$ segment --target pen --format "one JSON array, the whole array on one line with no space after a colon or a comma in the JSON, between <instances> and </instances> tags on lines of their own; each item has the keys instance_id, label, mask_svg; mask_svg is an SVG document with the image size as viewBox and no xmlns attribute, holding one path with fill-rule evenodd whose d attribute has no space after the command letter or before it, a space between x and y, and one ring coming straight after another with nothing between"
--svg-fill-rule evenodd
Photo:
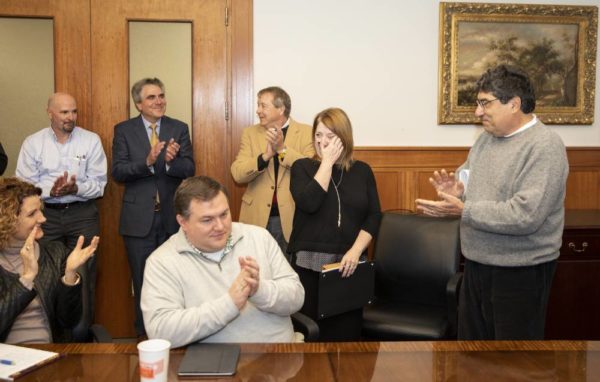
<instances>
[{"instance_id":1,"label":"pen","mask_svg":"<svg viewBox=\"0 0 600 382\"><path fill-rule=\"evenodd\" d=\"M5 359L0 359L0 364L5 365L13 365L15 364L14 361L9 360Z\"/></svg>"}]
</instances>

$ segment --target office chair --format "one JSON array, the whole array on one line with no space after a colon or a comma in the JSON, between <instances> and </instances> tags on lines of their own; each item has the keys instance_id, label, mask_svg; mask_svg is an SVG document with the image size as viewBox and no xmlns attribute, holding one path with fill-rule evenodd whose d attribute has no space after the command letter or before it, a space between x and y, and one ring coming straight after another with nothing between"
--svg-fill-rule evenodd
<instances>
[{"instance_id":1,"label":"office chair","mask_svg":"<svg viewBox=\"0 0 600 382\"><path fill-rule=\"evenodd\" d=\"M109 343L113 342L112 336L109 333L101 324L93 324L93 310L92 303L90 299L89 272L86 264L84 264L77 269L81 277L82 289L82 315L76 326L71 331L67 342L86 342Z\"/></svg>"},{"instance_id":2,"label":"office chair","mask_svg":"<svg viewBox=\"0 0 600 382\"><path fill-rule=\"evenodd\" d=\"M458 273L460 256L459 231L460 220L456 218L434 218L421 215L385 212L383 215L374 253L375 264L375 301L369 306L365 308L362 333L365 339L382 340L430 340L456 338L458 298L459 289L463 273Z\"/></svg>"},{"instance_id":3,"label":"office chair","mask_svg":"<svg viewBox=\"0 0 600 382\"><path fill-rule=\"evenodd\" d=\"M292 322L295 332L301 332L304 336L304 342L316 342L319 337L319 328L316 322L309 317L300 312L297 312L291 315Z\"/></svg>"},{"instance_id":4,"label":"office chair","mask_svg":"<svg viewBox=\"0 0 600 382\"><path fill-rule=\"evenodd\" d=\"M314 342L318 341L319 335L319 328L316 322L308 316L300 312L297 312L293 314L292 313L291 318L295 333L296 332L303 333L305 342ZM292 261L292 255L283 253L285 257L293 268Z\"/></svg>"}]
</instances>

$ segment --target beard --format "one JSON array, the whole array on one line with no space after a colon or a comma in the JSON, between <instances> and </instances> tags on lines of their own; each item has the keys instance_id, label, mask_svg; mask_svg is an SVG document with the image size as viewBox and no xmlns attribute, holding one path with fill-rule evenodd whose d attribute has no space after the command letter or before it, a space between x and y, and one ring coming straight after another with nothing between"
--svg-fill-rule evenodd
<instances>
[{"instance_id":1,"label":"beard","mask_svg":"<svg viewBox=\"0 0 600 382\"><path fill-rule=\"evenodd\" d=\"M67 122L63 123L63 125L62 130L69 133L73 131L75 126L75 122L74 121L72 122Z\"/></svg>"}]
</instances>

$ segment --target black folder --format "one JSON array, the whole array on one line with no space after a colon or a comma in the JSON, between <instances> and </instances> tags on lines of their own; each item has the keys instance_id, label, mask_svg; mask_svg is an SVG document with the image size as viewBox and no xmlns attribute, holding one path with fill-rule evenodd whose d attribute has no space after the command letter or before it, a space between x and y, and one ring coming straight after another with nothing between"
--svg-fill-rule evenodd
<instances>
[{"instance_id":1,"label":"black folder","mask_svg":"<svg viewBox=\"0 0 600 382\"><path fill-rule=\"evenodd\" d=\"M352 276L343 279L338 267L320 272L318 291L318 304L317 311L318 319L329 317L364 307L372 302L374 297L374 287L375 269L374 262L360 262Z\"/></svg>"},{"instance_id":2,"label":"black folder","mask_svg":"<svg viewBox=\"0 0 600 382\"><path fill-rule=\"evenodd\" d=\"M203 344L194 344L187 347L185 355L180 365L178 372L178 376L230 376L235 374L240 352L240 346L236 344L201 343Z\"/></svg>"}]
</instances>

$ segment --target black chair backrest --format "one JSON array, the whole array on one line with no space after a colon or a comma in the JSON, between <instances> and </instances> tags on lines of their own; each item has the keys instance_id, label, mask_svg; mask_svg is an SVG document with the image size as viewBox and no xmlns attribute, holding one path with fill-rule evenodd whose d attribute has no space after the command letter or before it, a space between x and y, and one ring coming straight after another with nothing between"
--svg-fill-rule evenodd
<instances>
[{"instance_id":1,"label":"black chair backrest","mask_svg":"<svg viewBox=\"0 0 600 382\"><path fill-rule=\"evenodd\" d=\"M82 301L82 315L79 321L71 331L71 338L69 342L93 342L92 334L90 328L92 324L93 307L91 305L89 279L89 273L86 263L78 268L77 270L81 277L82 289L81 287Z\"/></svg>"},{"instance_id":2,"label":"black chair backrest","mask_svg":"<svg viewBox=\"0 0 600 382\"><path fill-rule=\"evenodd\" d=\"M392 213L388 212L383 214L374 255L376 263L375 292L376 297L394 301L414 302L442 306L446 306L446 283L459 270L460 252L459 227L460 219L456 218L435 218L422 215Z\"/></svg>"}]
</instances>

